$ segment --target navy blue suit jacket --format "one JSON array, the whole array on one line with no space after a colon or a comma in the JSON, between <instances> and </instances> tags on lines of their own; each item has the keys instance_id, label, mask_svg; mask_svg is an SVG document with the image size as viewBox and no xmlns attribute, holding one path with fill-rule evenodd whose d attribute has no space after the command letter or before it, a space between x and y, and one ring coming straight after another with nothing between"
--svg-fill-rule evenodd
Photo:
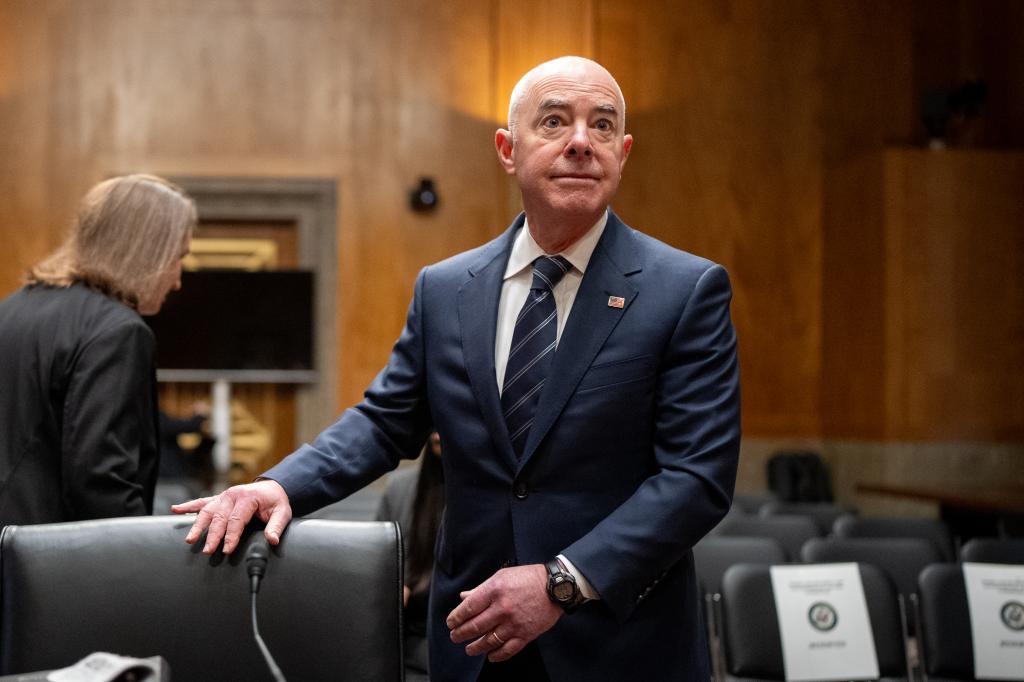
<instances>
[{"instance_id":1,"label":"navy blue suit jacket","mask_svg":"<svg viewBox=\"0 0 1024 682\"><path fill-rule=\"evenodd\" d=\"M419 274L406 324L387 364L358 405L344 412L337 422L265 475L282 483L299 515L350 494L419 450L433 424L441 436L448 504L438 539L430 611L431 680L475 680L484 659L469 657L449 639L444 617L459 603L459 592L478 585L505 565L541 563L559 553L568 557L602 596L560 621L537 642L553 680L689 680L707 682L709 670L691 547L724 516L731 503L739 445L739 386L735 336L728 312L732 289L722 266L670 247L631 229L612 214L593 254L568 319L521 459L516 460L502 416L494 364L498 303L506 264L522 215L497 240L426 268ZM611 296L625 299L621 308L608 305Z\"/></svg>"}]
</instances>

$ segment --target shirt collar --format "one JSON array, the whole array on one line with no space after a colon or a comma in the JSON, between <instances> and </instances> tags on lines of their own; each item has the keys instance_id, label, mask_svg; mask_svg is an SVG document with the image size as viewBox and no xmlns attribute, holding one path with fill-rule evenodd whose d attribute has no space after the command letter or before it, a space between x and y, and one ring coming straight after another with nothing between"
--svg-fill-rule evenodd
<instances>
[{"instance_id":1,"label":"shirt collar","mask_svg":"<svg viewBox=\"0 0 1024 682\"><path fill-rule=\"evenodd\" d=\"M608 219L607 209L589 230L581 237L559 254L546 254L550 255L560 255L570 262L580 273L584 273L595 248L606 226ZM545 254L544 250L535 241L529 231L528 220L524 220L524 224L515 238L504 276L506 280L516 275L524 269L532 264L535 259Z\"/></svg>"}]
</instances>

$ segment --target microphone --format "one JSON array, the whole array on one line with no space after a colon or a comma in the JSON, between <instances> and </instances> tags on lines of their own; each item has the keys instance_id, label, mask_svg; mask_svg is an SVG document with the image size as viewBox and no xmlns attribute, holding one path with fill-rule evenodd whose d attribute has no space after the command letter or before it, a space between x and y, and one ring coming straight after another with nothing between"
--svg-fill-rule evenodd
<instances>
[{"instance_id":1,"label":"microphone","mask_svg":"<svg viewBox=\"0 0 1024 682\"><path fill-rule=\"evenodd\" d=\"M252 593L258 593L260 581L265 574L269 555L269 547L265 538L261 534L250 543L246 552L245 561L248 575L250 579L250 588Z\"/></svg>"},{"instance_id":2,"label":"microphone","mask_svg":"<svg viewBox=\"0 0 1024 682\"><path fill-rule=\"evenodd\" d=\"M257 623L256 600L260 582L265 574L270 553L268 544L263 534L258 534L251 542L245 553L245 563L250 582L251 602L251 614L254 637L269 669L276 682L285 682L285 678L277 665L259 633Z\"/></svg>"}]
</instances>

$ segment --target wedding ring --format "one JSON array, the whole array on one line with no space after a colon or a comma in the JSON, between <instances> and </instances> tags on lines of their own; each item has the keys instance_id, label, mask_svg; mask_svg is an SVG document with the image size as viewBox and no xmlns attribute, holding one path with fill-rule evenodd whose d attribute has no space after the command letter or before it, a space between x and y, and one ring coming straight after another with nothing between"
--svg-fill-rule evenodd
<instances>
[{"instance_id":1,"label":"wedding ring","mask_svg":"<svg viewBox=\"0 0 1024 682\"><path fill-rule=\"evenodd\" d=\"M500 638L496 633L497 632L493 631L490 634L499 645L499 646L503 646L506 642Z\"/></svg>"}]
</instances>

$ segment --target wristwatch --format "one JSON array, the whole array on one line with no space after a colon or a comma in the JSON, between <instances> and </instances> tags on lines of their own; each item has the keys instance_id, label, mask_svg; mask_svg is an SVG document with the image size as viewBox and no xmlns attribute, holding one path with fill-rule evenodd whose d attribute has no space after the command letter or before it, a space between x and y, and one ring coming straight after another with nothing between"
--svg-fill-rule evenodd
<instances>
[{"instance_id":1,"label":"wristwatch","mask_svg":"<svg viewBox=\"0 0 1024 682\"><path fill-rule=\"evenodd\" d=\"M585 600L573 575L566 571L556 557L545 563L548 574L547 593L552 602L562 607L569 614L573 613Z\"/></svg>"}]
</instances>

